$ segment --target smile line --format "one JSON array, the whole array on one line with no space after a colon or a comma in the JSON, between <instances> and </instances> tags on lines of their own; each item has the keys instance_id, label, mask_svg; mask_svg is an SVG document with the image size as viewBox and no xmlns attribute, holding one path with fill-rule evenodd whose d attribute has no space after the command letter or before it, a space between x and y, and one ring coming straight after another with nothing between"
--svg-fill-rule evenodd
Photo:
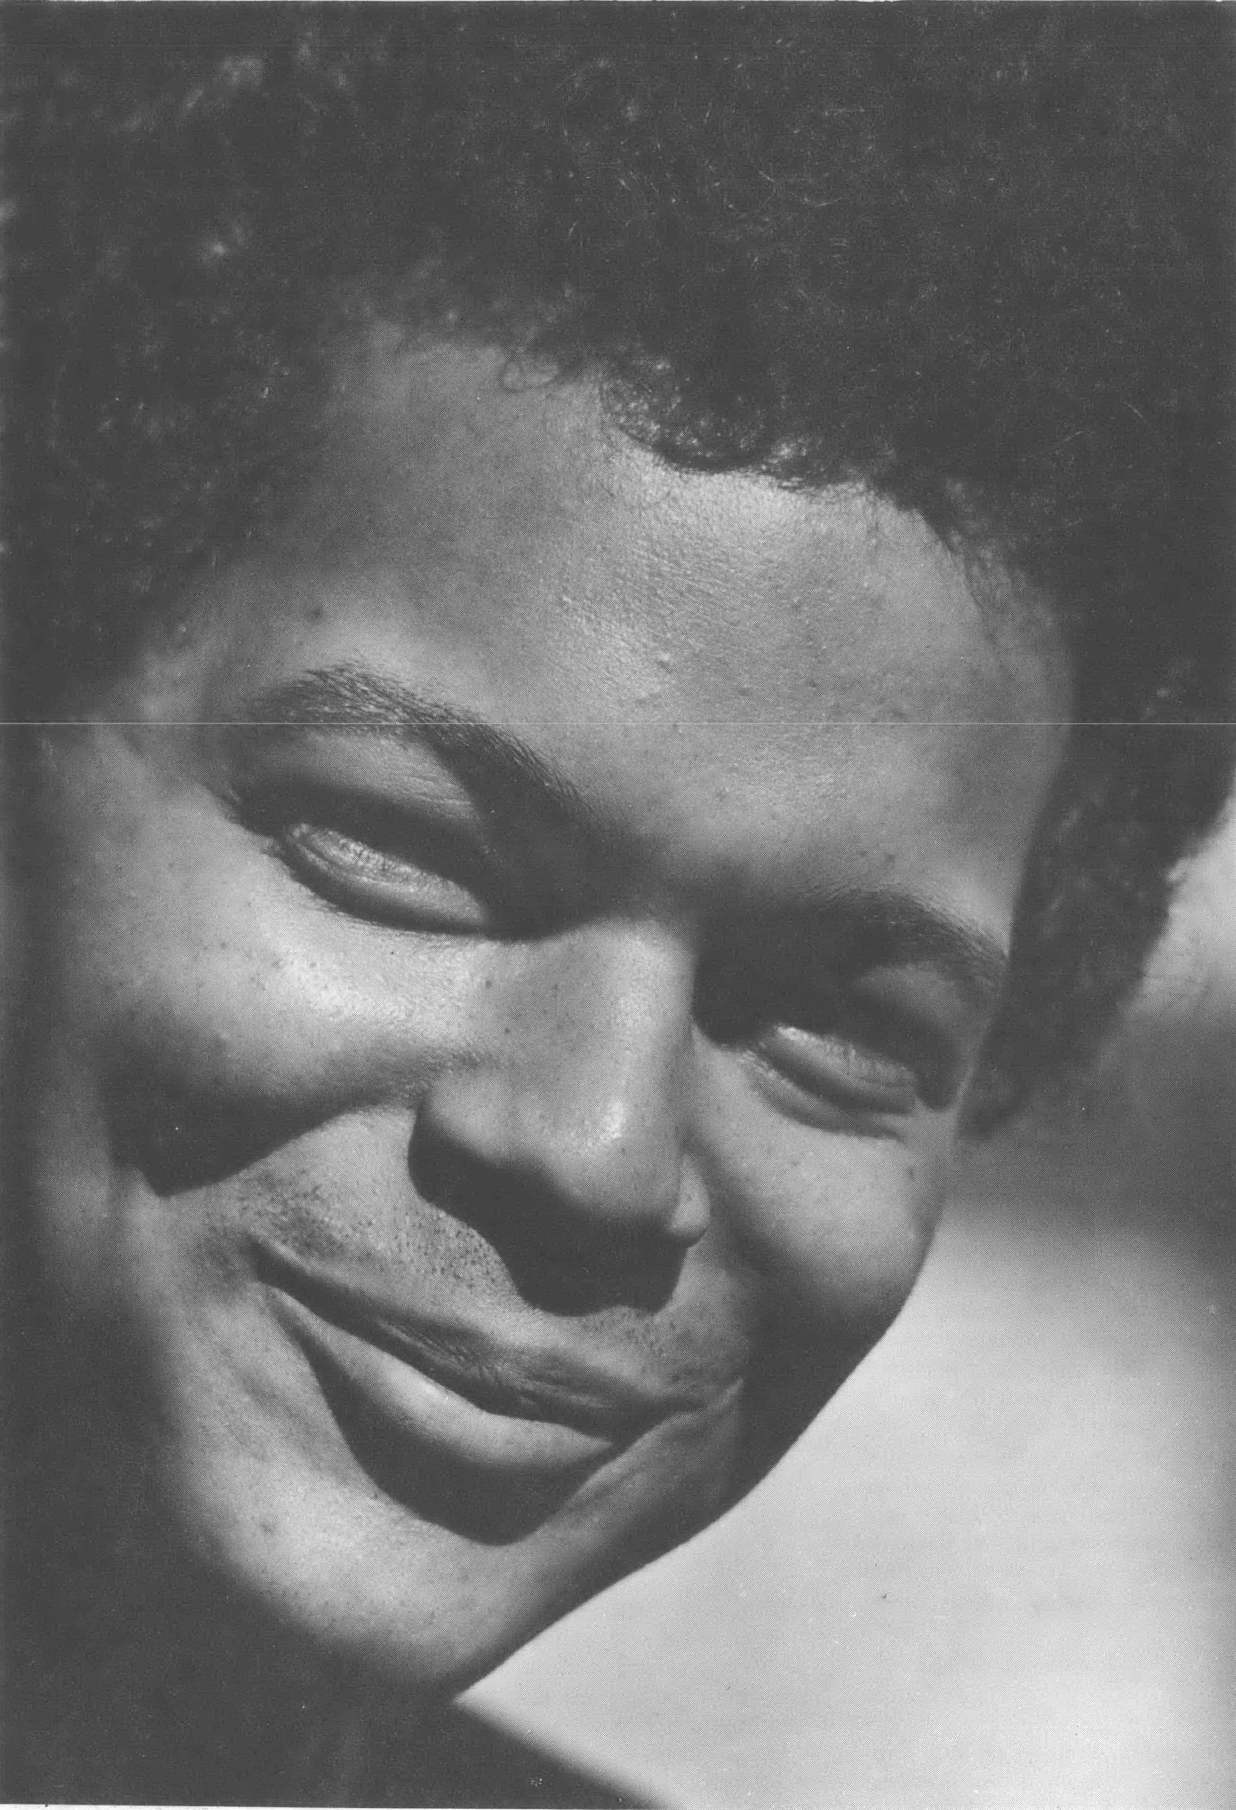
<instances>
[{"instance_id":1,"label":"smile line","mask_svg":"<svg viewBox=\"0 0 1236 1810\"><path fill-rule=\"evenodd\" d=\"M414 1329L395 1323L383 1307L342 1279L317 1276L255 1239L250 1242L256 1271L262 1281L295 1299L320 1318L385 1351L486 1412L507 1418L562 1424L593 1436L628 1441L683 1404L668 1400L661 1406L633 1399L628 1391L604 1387L585 1374L576 1388L526 1376L527 1360L517 1353L491 1355L458 1337L448 1337L419 1324Z\"/></svg>"}]
</instances>

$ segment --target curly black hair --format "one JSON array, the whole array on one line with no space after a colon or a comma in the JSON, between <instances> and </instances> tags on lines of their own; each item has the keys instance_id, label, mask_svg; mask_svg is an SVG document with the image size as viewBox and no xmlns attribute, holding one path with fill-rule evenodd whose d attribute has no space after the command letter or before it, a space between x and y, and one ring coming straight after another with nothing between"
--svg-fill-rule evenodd
<instances>
[{"instance_id":1,"label":"curly black hair","mask_svg":"<svg viewBox=\"0 0 1236 1810\"><path fill-rule=\"evenodd\" d=\"M592 373L622 427L679 466L761 472L798 487L854 482L915 511L967 555L994 550L1050 595L1073 656L1078 718L1061 780L1042 821L1019 908L1008 991L974 1096L973 1124L994 1124L1047 1076L1084 1060L1133 986L1166 916L1173 866L1217 815L1230 777L1234 23L1225 9L1205 6L834 5L16 7L6 15L12 93L9 372L10 698L26 717L116 669L202 561L225 559L258 532L311 466L333 345L372 314L553 358L564 377Z\"/></svg>"}]
</instances>

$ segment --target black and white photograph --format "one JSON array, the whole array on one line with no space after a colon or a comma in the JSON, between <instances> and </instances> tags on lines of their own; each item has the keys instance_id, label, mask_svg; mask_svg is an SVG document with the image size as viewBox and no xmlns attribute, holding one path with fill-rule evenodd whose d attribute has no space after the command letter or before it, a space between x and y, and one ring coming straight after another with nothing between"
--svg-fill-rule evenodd
<instances>
[{"instance_id":1,"label":"black and white photograph","mask_svg":"<svg viewBox=\"0 0 1236 1810\"><path fill-rule=\"evenodd\" d=\"M1203 0L525 0L521 3L13 0L3 8L1 1027L3 1125L0 1798L7 1803L735 1810L1227 1810L1236 1800L1236 275L1236 8Z\"/></svg>"}]
</instances>

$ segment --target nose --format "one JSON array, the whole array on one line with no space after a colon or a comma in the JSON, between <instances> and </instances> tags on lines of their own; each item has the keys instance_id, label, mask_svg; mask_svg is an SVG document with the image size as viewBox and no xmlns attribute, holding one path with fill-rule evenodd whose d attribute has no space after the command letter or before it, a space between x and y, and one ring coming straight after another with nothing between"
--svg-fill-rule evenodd
<instances>
[{"instance_id":1,"label":"nose","mask_svg":"<svg viewBox=\"0 0 1236 1810\"><path fill-rule=\"evenodd\" d=\"M522 950L513 978L489 991L492 1002L474 1060L439 1074L420 1103L416 1141L440 1177L453 1175L472 1195L484 1191L489 1216L513 1206L572 1231L576 1240L630 1243L651 1236L685 1248L702 1236L709 1220L703 1180L684 1162L684 1120L689 1104L693 972L689 951L679 943L629 924L584 929Z\"/></svg>"}]
</instances>

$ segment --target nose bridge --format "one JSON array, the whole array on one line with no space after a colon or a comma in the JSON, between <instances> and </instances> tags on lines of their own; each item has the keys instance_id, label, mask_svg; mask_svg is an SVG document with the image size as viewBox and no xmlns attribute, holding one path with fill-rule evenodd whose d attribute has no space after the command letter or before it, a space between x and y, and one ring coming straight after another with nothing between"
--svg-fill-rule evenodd
<instances>
[{"instance_id":1,"label":"nose bridge","mask_svg":"<svg viewBox=\"0 0 1236 1810\"><path fill-rule=\"evenodd\" d=\"M682 1061L690 1031L692 980L687 954L663 938L620 924L571 939L543 985L533 973L517 1014L526 1027L525 1058L531 1071L525 1097L539 1103L551 1120L561 1115L601 1151L633 1146L637 1135L678 1123Z\"/></svg>"},{"instance_id":2,"label":"nose bridge","mask_svg":"<svg viewBox=\"0 0 1236 1810\"><path fill-rule=\"evenodd\" d=\"M617 1231L656 1226L688 1242L699 1235L698 1203L683 1200L683 1118L691 1040L692 960L686 945L632 923L591 926L537 947L497 1000L492 1045L478 1065L439 1089L436 1126L492 1170L500 1169L555 1209L588 1217Z\"/></svg>"}]
</instances>

